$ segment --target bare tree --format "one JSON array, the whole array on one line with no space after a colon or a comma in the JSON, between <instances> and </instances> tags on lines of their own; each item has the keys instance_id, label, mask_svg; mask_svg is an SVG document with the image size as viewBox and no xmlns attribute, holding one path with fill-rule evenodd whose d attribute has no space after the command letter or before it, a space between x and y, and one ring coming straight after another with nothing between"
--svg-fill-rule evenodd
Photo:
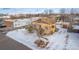
<instances>
[{"instance_id":1,"label":"bare tree","mask_svg":"<svg viewBox=\"0 0 79 59\"><path fill-rule=\"evenodd\" d=\"M52 14L53 12L53 10L49 9L49 14Z\"/></svg>"},{"instance_id":2,"label":"bare tree","mask_svg":"<svg viewBox=\"0 0 79 59\"><path fill-rule=\"evenodd\" d=\"M73 22L74 14L74 10L75 9L71 8L70 12L71 16L70 14L70 21L69 30L71 33L72 29Z\"/></svg>"},{"instance_id":3,"label":"bare tree","mask_svg":"<svg viewBox=\"0 0 79 59\"><path fill-rule=\"evenodd\" d=\"M46 14L50 14L49 15L53 13L53 10L51 9L48 9L44 10L45 15Z\"/></svg>"},{"instance_id":4,"label":"bare tree","mask_svg":"<svg viewBox=\"0 0 79 59\"><path fill-rule=\"evenodd\" d=\"M61 12L62 14L65 13L66 9L65 11L65 8L61 8L60 10L60 14Z\"/></svg>"},{"instance_id":5,"label":"bare tree","mask_svg":"<svg viewBox=\"0 0 79 59\"><path fill-rule=\"evenodd\" d=\"M73 14L74 14L74 8L71 8L70 13Z\"/></svg>"}]
</instances>

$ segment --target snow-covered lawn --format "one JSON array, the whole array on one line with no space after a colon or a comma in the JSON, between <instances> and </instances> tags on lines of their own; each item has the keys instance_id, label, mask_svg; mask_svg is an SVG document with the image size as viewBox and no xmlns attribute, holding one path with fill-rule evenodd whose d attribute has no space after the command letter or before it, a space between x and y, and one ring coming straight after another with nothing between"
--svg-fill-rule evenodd
<instances>
[{"instance_id":1,"label":"snow-covered lawn","mask_svg":"<svg viewBox=\"0 0 79 59\"><path fill-rule=\"evenodd\" d=\"M23 44L26 46L28 46L30 48L35 50L44 50L44 49L47 50L48 49L48 50L63 50L63 49L68 49L68 50L79 49L79 33L68 33L66 29L63 29L63 28L59 28L59 31L58 32L56 32L53 34L48 36L43 36L49 39L48 39L50 43L48 44L48 47L45 48L40 48L36 46L36 44L33 42L39 38L36 33L28 33L28 31L24 29L18 29L18 30L10 31L10 32L8 32L6 35L7 35L8 37L13 38L15 40ZM67 35L70 37L66 38ZM59 27L59 26L58 26Z\"/></svg>"}]
</instances>

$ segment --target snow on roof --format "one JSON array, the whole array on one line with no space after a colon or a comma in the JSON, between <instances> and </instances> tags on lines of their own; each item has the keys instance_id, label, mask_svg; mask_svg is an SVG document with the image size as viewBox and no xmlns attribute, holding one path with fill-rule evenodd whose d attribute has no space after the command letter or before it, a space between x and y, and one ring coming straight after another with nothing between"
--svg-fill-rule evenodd
<instances>
[{"instance_id":1,"label":"snow on roof","mask_svg":"<svg viewBox=\"0 0 79 59\"><path fill-rule=\"evenodd\" d=\"M75 29L79 30L79 25L73 25L73 29Z\"/></svg>"},{"instance_id":2,"label":"snow on roof","mask_svg":"<svg viewBox=\"0 0 79 59\"><path fill-rule=\"evenodd\" d=\"M8 20L4 20L7 21L14 22L14 20L10 19L6 19Z\"/></svg>"},{"instance_id":3,"label":"snow on roof","mask_svg":"<svg viewBox=\"0 0 79 59\"><path fill-rule=\"evenodd\" d=\"M74 18L74 20L79 20L79 17L75 17L77 18Z\"/></svg>"}]
</instances>

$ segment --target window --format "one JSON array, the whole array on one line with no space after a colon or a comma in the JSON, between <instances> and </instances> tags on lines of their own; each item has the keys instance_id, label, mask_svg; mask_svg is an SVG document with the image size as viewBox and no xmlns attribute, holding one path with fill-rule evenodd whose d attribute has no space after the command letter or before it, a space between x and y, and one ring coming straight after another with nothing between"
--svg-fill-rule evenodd
<instances>
[{"instance_id":1,"label":"window","mask_svg":"<svg viewBox=\"0 0 79 59\"><path fill-rule=\"evenodd\" d=\"M44 28L48 30L48 27L46 27Z\"/></svg>"},{"instance_id":2,"label":"window","mask_svg":"<svg viewBox=\"0 0 79 59\"><path fill-rule=\"evenodd\" d=\"M51 27L54 28L54 26Z\"/></svg>"}]
</instances>

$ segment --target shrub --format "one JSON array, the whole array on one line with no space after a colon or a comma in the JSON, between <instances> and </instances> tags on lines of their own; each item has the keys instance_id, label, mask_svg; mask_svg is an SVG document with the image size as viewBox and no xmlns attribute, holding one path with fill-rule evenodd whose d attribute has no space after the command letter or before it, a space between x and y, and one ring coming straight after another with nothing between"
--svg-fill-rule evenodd
<instances>
[{"instance_id":1,"label":"shrub","mask_svg":"<svg viewBox=\"0 0 79 59\"><path fill-rule=\"evenodd\" d=\"M32 25L29 25L25 28L31 33L33 33L34 27L33 29Z\"/></svg>"}]
</instances>

